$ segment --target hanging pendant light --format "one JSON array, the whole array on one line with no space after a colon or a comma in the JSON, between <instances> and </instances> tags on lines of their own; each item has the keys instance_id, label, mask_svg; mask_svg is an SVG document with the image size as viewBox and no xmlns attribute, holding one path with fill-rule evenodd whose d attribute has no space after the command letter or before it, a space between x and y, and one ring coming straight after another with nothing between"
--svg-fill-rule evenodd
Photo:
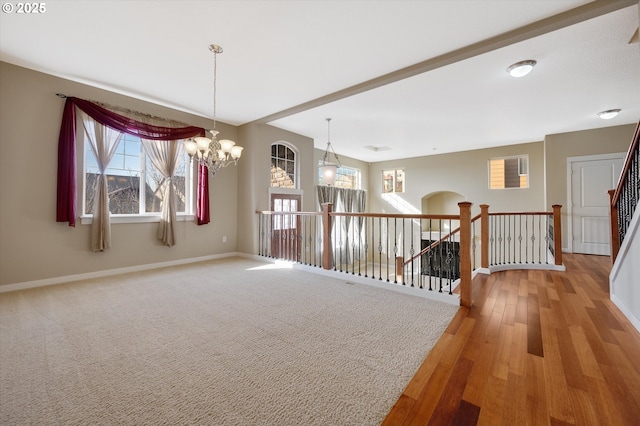
<instances>
[{"instance_id":1,"label":"hanging pendant light","mask_svg":"<svg viewBox=\"0 0 640 426\"><path fill-rule=\"evenodd\" d=\"M237 146L233 141L225 139L218 141L217 136L219 132L216 129L216 95L217 73L217 55L223 52L222 46L211 44L208 49L214 53L214 63L213 108L213 129L209 131L212 137L197 137L185 141L185 147L190 158L196 157L199 163L207 167L212 177L216 174L218 170L232 164L236 165L242 153L243 147Z\"/></svg>"},{"instance_id":2,"label":"hanging pendant light","mask_svg":"<svg viewBox=\"0 0 640 426\"><path fill-rule=\"evenodd\" d=\"M326 118L328 130L327 148L326 148L320 168L320 172L322 177L322 182L326 185L333 185L335 182L338 167L341 167L340 161L331 144L330 137L330 124L331 118ZM329 153L332 152L338 164L332 163L329 162Z\"/></svg>"}]
</instances>

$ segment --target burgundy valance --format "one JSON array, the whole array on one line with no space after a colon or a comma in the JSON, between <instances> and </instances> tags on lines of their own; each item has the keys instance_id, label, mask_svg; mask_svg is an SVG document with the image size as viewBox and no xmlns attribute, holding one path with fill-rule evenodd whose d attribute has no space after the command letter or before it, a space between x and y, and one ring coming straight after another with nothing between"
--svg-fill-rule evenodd
<instances>
[{"instance_id":1,"label":"burgundy valance","mask_svg":"<svg viewBox=\"0 0 640 426\"><path fill-rule=\"evenodd\" d=\"M67 101L72 103L79 108L96 121L106 126L128 134L151 140L178 140L198 136L204 136L206 131L202 128L191 126L176 128L162 127L144 123L108 110L92 102L68 96Z\"/></svg>"},{"instance_id":2,"label":"burgundy valance","mask_svg":"<svg viewBox=\"0 0 640 426\"><path fill-rule=\"evenodd\" d=\"M205 129L191 126L176 128L157 126L141 122L108 110L92 102L73 97L67 97L64 109L59 137L58 156L57 211L57 222L69 222L69 226L75 226L76 220L76 181L76 122L75 107L79 108L96 121L106 126L128 134L151 140L176 140L205 135ZM209 223L208 198L208 191L198 191L197 214L199 224ZM204 175L206 180L207 173L198 173L199 179ZM207 206L207 212L203 211L203 206ZM199 199L203 196L207 199Z\"/></svg>"}]
</instances>

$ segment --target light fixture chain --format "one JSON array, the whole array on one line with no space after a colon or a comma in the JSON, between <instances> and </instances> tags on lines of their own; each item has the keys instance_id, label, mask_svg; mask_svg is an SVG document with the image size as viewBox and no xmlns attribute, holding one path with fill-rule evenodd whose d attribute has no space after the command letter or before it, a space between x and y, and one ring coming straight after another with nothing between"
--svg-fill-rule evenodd
<instances>
[{"instance_id":1,"label":"light fixture chain","mask_svg":"<svg viewBox=\"0 0 640 426\"><path fill-rule=\"evenodd\" d=\"M213 94L213 128L215 131L216 127L216 104L217 82L217 52L214 48L214 67Z\"/></svg>"}]
</instances>

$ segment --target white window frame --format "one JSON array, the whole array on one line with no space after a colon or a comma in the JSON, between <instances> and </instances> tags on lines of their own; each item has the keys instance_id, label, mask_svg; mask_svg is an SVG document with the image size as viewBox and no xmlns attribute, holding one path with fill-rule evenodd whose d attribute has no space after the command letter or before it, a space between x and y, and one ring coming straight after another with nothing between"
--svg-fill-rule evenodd
<instances>
[{"instance_id":1,"label":"white window frame","mask_svg":"<svg viewBox=\"0 0 640 426\"><path fill-rule=\"evenodd\" d=\"M139 203L139 211L142 213L134 214L110 214L110 224L129 223L156 223L160 222L161 212L145 212L146 204L146 185L141 183L146 181L146 153L141 143L141 160ZM195 219L195 184L196 174L194 171L196 166L196 162L190 161L185 152L186 160L190 162L185 166L188 173L185 174L185 193L186 199L185 204L186 212L176 212L176 221L191 221ZM76 158L83 159L78 162L78 168L81 174L81 194L79 194L79 204L81 207L80 224L85 225L91 224L93 220L93 215L84 211L86 206L86 179L87 171L86 167L87 161L86 156L89 149L87 138L83 130L80 135L82 141L80 149L82 154ZM182 143L182 141L176 141L176 143ZM123 137L130 136L125 134Z\"/></svg>"},{"instance_id":2,"label":"white window frame","mask_svg":"<svg viewBox=\"0 0 640 426\"><path fill-rule=\"evenodd\" d=\"M488 188L491 190L510 190L529 189L530 187L529 154L522 154L520 155L506 156L490 158L487 162L488 178ZM492 161L503 160L510 160L512 159L518 159L518 176L526 176L526 186L511 187L493 188L491 180L492 176L492 172L491 165ZM522 170L526 168L526 171Z\"/></svg>"},{"instance_id":3,"label":"white window frame","mask_svg":"<svg viewBox=\"0 0 640 426\"><path fill-rule=\"evenodd\" d=\"M299 152L297 148L293 145L287 142L283 141L278 141L271 144L269 148L269 174L270 178L269 187L272 188L279 188L284 190L289 189L300 189L299 160ZM275 157L271 154L273 147L277 145L280 145L284 146L292 151L294 156L293 162L294 170L293 176L294 182L293 188L282 187L278 186L274 186L271 177L271 162L273 158L280 159L287 161L292 161L285 158Z\"/></svg>"},{"instance_id":4,"label":"white window frame","mask_svg":"<svg viewBox=\"0 0 640 426\"><path fill-rule=\"evenodd\" d=\"M339 176L343 176L347 175L343 172L346 170L353 171L356 178L356 188L348 188L351 189L362 189L362 173L360 169L352 167L342 165L338 167L337 166L335 182L339 181ZM319 185L323 185L323 179L322 172L320 168L323 164L323 160L318 160L318 175L317 177Z\"/></svg>"},{"instance_id":5,"label":"white window frame","mask_svg":"<svg viewBox=\"0 0 640 426\"><path fill-rule=\"evenodd\" d=\"M406 192L406 171L402 168L397 168L393 169L388 169L382 170L381 177L382 190L381 192L382 194L397 193L402 193ZM385 172L393 172L393 178L392 191L386 192L384 190ZM398 174L398 171L401 171L403 175L402 186L402 191L396 191L396 182Z\"/></svg>"}]
</instances>

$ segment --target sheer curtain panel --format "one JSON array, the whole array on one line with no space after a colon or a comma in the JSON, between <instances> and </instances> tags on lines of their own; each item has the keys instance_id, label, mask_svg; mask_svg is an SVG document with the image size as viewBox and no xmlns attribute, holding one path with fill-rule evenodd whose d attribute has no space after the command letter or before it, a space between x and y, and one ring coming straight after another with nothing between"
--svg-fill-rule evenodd
<instances>
[{"instance_id":1,"label":"sheer curtain panel","mask_svg":"<svg viewBox=\"0 0 640 426\"><path fill-rule=\"evenodd\" d=\"M85 133L90 143L91 149L96 159L99 171L96 182L95 198L93 208L93 219L91 227L91 249L94 251L103 251L111 246L110 217L107 176L106 178L105 171L114 154L121 139L123 133L102 125L91 118L83 112L80 113Z\"/></svg>"},{"instance_id":2,"label":"sheer curtain panel","mask_svg":"<svg viewBox=\"0 0 640 426\"><path fill-rule=\"evenodd\" d=\"M166 246L173 246L175 243L174 225L176 221L176 201L174 175L176 167L182 159L184 155L184 146L183 141L155 141L142 139L142 143L145 151L149 159L166 180L165 183L166 187L163 196L161 218L158 228L157 236Z\"/></svg>"}]
</instances>

